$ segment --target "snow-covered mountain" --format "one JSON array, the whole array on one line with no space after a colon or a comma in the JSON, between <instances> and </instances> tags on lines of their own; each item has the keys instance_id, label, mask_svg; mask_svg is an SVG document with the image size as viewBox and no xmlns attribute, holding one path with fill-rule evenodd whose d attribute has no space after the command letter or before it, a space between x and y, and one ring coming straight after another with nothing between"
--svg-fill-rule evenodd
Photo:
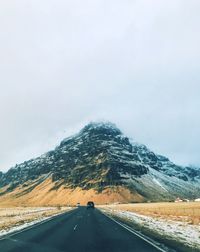
<instances>
[{"instance_id":1,"label":"snow-covered mountain","mask_svg":"<svg viewBox=\"0 0 200 252\"><path fill-rule=\"evenodd\" d=\"M144 145L132 142L112 123L91 123L86 126L77 134L62 141L59 146L45 154L35 159L30 160L11 168L8 172L0 174L0 185L1 189L0 194L4 196L15 191L20 187L20 193L17 198L29 193L46 180L50 178L52 183L51 191L55 190L58 191L61 187L70 189L81 188L81 190L88 190L92 189L99 194L103 193L107 188L126 188L130 193L139 195L141 201L154 200L152 201L165 200L172 200L177 197L191 198L200 197L200 169L192 167L184 167L176 165L167 158L156 154L150 150Z\"/></svg>"}]
</instances>

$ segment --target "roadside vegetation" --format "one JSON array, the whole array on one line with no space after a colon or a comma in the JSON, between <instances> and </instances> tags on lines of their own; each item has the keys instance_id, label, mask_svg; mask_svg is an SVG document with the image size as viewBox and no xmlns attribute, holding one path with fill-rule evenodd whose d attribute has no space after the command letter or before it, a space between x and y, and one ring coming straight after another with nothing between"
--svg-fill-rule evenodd
<instances>
[{"instance_id":1,"label":"roadside vegetation","mask_svg":"<svg viewBox=\"0 0 200 252\"><path fill-rule=\"evenodd\" d=\"M162 246L164 244L177 251L186 252L195 252L200 251L200 202L169 202L171 203L165 202L167 203L149 203L127 204L116 204L100 206L99 207L103 212L111 216L116 219L121 221L127 224L132 227L139 232L144 234L151 238L160 244L162 244L158 246Z\"/></svg>"},{"instance_id":2,"label":"roadside vegetation","mask_svg":"<svg viewBox=\"0 0 200 252\"><path fill-rule=\"evenodd\" d=\"M185 222L189 224L200 224L200 202L166 202L164 203L149 203L127 204L118 204L110 205L111 209L122 210L132 212L140 214L157 218L161 218L171 220L180 221Z\"/></svg>"},{"instance_id":3,"label":"roadside vegetation","mask_svg":"<svg viewBox=\"0 0 200 252\"><path fill-rule=\"evenodd\" d=\"M71 210L71 208L69 207L62 207L58 206L60 207L14 207L12 208L0 207L0 236L4 235L8 232L12 231L12 229L20 229L29 225L37 223L48 218L65 212Z\"/></svg>"}]
</instances>

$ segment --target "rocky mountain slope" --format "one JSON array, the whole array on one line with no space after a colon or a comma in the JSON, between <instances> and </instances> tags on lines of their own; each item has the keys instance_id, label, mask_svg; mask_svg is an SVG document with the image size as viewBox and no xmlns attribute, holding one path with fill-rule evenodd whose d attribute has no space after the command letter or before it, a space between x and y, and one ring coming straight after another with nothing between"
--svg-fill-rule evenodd
<instances>
[{"instance_id":1,"label":"rocky mountain slope","mask_svg":"<svg viewBox=\"0 0 200 252\"><path fill-rule=\"evenodd\" d=\"M78 134L63 140L58 147L35 159L30 160L15 166L5 173L0 173L0 195L5 200L10 197L14 202L17 198L19 202L26 200L28 196L32 195L31 199L37 194L42 195L42 199L47 198L43 203L71 203L73 198L79 201L76 196L79 189L79 197L85 198L92 197L103 204L112 201L145 201L172 200L177 197L190 198L200 197L200 169L192 167L182 167L174 164L168 158L156 154L143 145L132 142L114 125L110 123L90 123L81 130ZM50 193L54 200L48 200ZM59 196L63 193L63 197ZM39 187L40 193L38 192Z\"/></svg>"}]
</instances>

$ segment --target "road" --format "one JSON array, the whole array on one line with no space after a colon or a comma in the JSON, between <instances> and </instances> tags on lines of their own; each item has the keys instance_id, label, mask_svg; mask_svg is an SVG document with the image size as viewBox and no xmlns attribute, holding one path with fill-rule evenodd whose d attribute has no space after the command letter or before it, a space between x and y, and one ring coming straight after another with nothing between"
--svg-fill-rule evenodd
<instances>
[{"instance_id":1,"label":"road","mask_svg":"<svg viewBox=\"0 0 200 252\"><path fill-rule=\"evenodd\" d=\"M53 219L40 225L36 226L22 232L8 236L4 239L0 241L0 252L63 252L118 252L158 252L159 250L122 227L113 221L96 209L87 209L84 207L79 207L79 208L60 216L56 217Z\"/></svg>"}]
</instances>

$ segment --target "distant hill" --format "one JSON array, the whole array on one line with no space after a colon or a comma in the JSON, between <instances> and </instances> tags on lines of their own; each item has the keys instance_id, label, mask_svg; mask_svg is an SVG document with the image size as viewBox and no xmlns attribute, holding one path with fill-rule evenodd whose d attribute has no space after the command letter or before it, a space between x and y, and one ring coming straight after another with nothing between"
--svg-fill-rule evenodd
<instances>
[{"instance_id":1,"label":"distant hill","mask_svg":"<svg viewBox=\"0 0 200 252\"><path fill-rule=\"evenodd\" d=\"M190 198L190 199L200 197L200 169L193 167L184 167L176 165L167 158L156 154L150 150L144 145L132 142L112 123L91 123L86 126L77 134L63 140L58 147L35 159L29 160L10 169L5 173L0 173L0 204L15 205L38 205L61 204L74 204L78 202L84 203L88 200L92 199L98 203L160 201L173 200L177 197Z\"/></svg>"}]
</instances>

